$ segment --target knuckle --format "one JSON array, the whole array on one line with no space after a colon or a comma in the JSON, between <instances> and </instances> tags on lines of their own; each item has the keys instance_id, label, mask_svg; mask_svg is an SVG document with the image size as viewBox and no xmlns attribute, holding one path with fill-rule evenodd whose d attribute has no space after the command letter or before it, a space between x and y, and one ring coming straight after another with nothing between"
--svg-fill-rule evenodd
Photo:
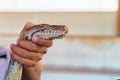
<instances>
[{"instance_id":1,"label":"knuckle","mask_svg":"<svg viewBox=\"0 0 120 80\"><path fill-rule=\"evenodd\" d=\"M47 53L47 48L45 46L43 49L43 53Z\"/></svg>"},{"instance_id":2,"label":"knuckle","mask_svg":"<svg viewBox=\"0 0 120 80\"><path fill-rule=\"evenodd\" d=\"M53 40L51 40L50 44L52 47L53 41Z\"/></svg>"},{"instance_id":3,"label":"knuckle","mask_svg":"<svg viewBox=\"0 0 120 80\"><path fill-rule=\"evenodd\" d=\"M49 43L48 41L47 45L46 43L47 47L51 47L53 43L51 40Z\"/></svg>"},{"instance_id":4,"label":"knuckle","mask_svg":"<svg viewBox=\"0 0 120 80\"><path fill-rule=\"evenodd\" d=\"M34 61L30 66L33 67L38 63Z\"/></svg>"},{"instance_id":5,"label":"knuckle","mask_svg":"<svg viewBox=\"0 0 120 80\"><path fill-rule=\"evenodd\" d=\"M40 54L37 59L39 61L39 60L42 60L42 56ZM41 54L41 53L40 53Z\"/></svg>"},{"instance_id":6,"label":"knuckle","mask_svg":"<svg viewBox=\"0 0 120 80\"><path fill-rule=\"evenodd\" d=\"M40 53L46 53L47 51L47 47L41 47L43 46L39 47L37 51Z\"/></svg>"},{"instance_id":7,"label":"knuckle","mask_svg":"<svg viewBox=\"0 0 120 80\"><path fill-rule=\"evenodd\" d=\"M52 39L48 44L48 47L51 47L53 43Z\"/></svg>"}]
</instances>

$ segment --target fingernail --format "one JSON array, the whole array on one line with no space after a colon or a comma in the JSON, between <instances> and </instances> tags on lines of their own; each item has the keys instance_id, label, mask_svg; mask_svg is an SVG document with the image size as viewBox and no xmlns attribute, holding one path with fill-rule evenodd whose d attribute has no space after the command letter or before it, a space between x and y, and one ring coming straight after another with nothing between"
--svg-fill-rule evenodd
<instances>
[{"instance_id":1,"label":"fingernail","mask_svg":"<svg viewBox=\"0 0 120 80\"><path fill-rule=\"evenodd\" d=\"M32 39L33 42L37 42L38 41L38 37L37 36L33 36Z\"/></svg>"}]
</instances>

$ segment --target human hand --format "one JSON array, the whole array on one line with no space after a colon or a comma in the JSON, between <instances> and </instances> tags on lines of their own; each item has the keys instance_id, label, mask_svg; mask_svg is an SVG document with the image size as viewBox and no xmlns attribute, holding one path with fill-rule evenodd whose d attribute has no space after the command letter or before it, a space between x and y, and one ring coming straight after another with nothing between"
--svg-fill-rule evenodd
<instances>
[{"instance_id":1,"label":"human hand","mask_svg":"<svg viewBox=\"0 0 120 80\"><path fill-rule=\"evenodd\" d=\"M33 25L32 23L27 23L24 27L20 34L19 38L16 44L11 44L10 49L11 47L11 57L20 63L25 66L32 67L36 65L42 58L45 53L47 52L47 48L51 47L53 42L51 41L53 40L47 40L40 37L34 36L32 39L32 41L26 40L23 39L23 36L27 30L31 28Z\"/></svg>"}]
</instances>

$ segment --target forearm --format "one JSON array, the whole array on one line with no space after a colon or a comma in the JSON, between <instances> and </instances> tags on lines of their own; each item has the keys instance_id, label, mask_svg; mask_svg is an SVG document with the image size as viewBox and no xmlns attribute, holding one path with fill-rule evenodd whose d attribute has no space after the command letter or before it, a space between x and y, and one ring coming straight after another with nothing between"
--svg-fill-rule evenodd
<instances>
[{"instance_id":1,"label":"forearm","mask_svg":"<svg viewBox=\"0 0 120 80\"><path fill-rule=\"evenodd\" d=\"M23 69L22 80L40 80L40 78L42 67L42 63L41 62L36 65L37 66L31 67L24 67Z\"/></svg>"}]
</instances>

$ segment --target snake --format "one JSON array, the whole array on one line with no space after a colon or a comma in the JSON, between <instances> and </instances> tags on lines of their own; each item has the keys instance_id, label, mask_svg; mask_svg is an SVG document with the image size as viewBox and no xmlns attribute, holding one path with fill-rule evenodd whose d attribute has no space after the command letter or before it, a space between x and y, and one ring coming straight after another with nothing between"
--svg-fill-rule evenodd
<instances>
[{"instance_id":1,"label":"snake","mask_svg":"<svg viewBox=\"0 0 120 80\"><path fill-rule=\"evenodd\" d=\"M32 28L28 29L25 33L23 37L23 39L28 40L32 40L33 35L34 36L38 36L41 37L45 39L62 39L68 32L68 27L65 25L57 25L43 24L39 24L32 26ZM13 59L11 58L8 70L6 77L6 80L21 80L22 74L23 65L19 63Z\"/></svg>"}]
</instances>

